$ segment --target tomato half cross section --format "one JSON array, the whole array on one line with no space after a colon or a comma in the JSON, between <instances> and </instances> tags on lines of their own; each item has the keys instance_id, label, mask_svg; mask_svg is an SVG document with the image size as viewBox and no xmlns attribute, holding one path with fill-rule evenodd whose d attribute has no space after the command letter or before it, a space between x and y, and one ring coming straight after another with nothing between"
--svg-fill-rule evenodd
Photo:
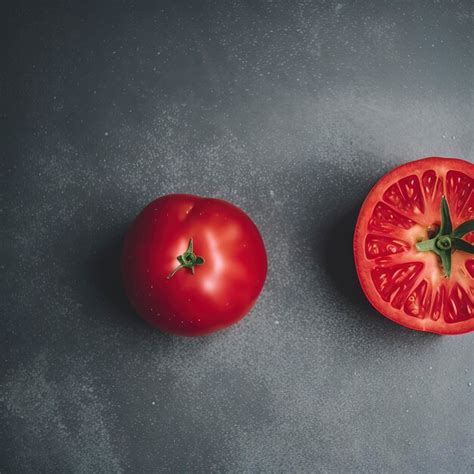
<instances>
[{"instance_id":1,"label":"tomato half cross section","mask_svg":"<svg viewBox=\"0 0 474 474\"><path fill-rule=\"evenodd\" d=\"M474 164L455 158L430 157L407 163L390 171L379 180L366 197L359 214L354 237L354 253L356 268L362 288L372 305L381 313L395 322L412 329L443 334L459 334L474 330Z\"/></svg>"},{"instance_id":2,"label":"tomato half cross section","mask_svg":"<svg viewBox=\"0 0 474 474\"><path fill-rule=\"evenodd\" d=\"M142 318L165 332L189 336L204 335L226 327L238 321L246 315L257 299L263 287L267 271L267 259L263 240L256 226L247 214L233 204L222 200L183 194L162 196L149 204L137 217L129 229L125 238L122 256L122 271L125 290L133 306Z\"/></svg>"}]
</instances>

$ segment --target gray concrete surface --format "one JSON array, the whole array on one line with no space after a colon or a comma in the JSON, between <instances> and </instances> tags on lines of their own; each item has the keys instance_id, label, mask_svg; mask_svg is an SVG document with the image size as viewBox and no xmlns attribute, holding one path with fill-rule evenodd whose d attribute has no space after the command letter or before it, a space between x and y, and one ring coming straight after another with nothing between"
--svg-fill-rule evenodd
<instances>
[{"instance_id":1,"label":"gray concrete surface","mask_svg":"<svg viewBox=\"0 0 474 474\"><path fill-rule=\"evenodd\" d=\"M1 93L2 244L1 249L2 284L0 330L0 473L197 472L310 472L465 473L474 471L473 335L443 337L413 332L393 324L372 310L358 288L351 255L351 237L358 207L374 181L396 164L427 155L458 156L473 162L473 10L471 1L245 1L79 1L3 2ZM169 192L188 192L228 199L248 211L262 231L269 254L269 276L264 290L252 313L232 329L201 339L174 338L154 331L133 315L120 289L117 262L123 231L140 209L152 199Z\"/></svg>"}]
</instances>

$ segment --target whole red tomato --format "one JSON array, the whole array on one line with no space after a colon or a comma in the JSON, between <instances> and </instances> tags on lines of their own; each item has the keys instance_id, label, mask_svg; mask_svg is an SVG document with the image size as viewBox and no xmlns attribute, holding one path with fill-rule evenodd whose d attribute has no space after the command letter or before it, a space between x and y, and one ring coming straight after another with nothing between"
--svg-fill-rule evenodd
<instances>
[{"instance_id":1,"label":"whole red tomato","mask_svg":"<svg viewBox=\"0 0 474 474\"><path fill-rule=\"evenodd\" d=\"M354 254L357 271L362 288L372 305L385 316L400 324L413 329L443 334L458 334L474 330L474 219L474 165L460 159L432 157L410 162L394 169L382 177L369 193L361 208L354 235Z\"/></svg>"},{"instance_id":2,"label":"whole red tomato","mask_svg":"<svg viewBox=\"0 0 474 474\"><path fill-rule=\"evenodd\" d=\"M125 238L122 257L122 270L125 289L132 304L141 317L162 331L187 336L204 335L226 327L238 321L246 315L257 299L263 287L267 270L267 259L263 240L255 224L242 210L226 201L183 194L175 194L158 198L147 206L137 217L131 226Z\"/></svg>"}]
</instances>

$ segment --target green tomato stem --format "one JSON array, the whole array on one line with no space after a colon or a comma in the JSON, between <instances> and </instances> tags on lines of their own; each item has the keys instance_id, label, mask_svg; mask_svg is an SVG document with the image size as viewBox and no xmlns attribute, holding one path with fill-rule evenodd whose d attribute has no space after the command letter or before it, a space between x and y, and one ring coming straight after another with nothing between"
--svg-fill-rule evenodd
<instances>
[{"instance_id":1,"label":"green tomato stem","mask_svg":"<svg viewBox=\"0 0 474 474\"><path fill-rule=\"evenodd\" d=\"M452 250L456 250L470 253L474 253L474 245L460 238L467 233L474 231L474 220L470 220L463 223L453 231L449 207L445 196L442 196L441 203L441 225L438 233L434 238L419 242L415 245L418 251L431 251L437 254L439 257L446 276L449 277L451 273Z\"/></svg>"},{"instance_id":2,"label":"green tomato stem","mask_svg":"<svg viewBox=\"0 0 474 474\"><path fill-rule=\"evenodd\" d=\"M193 241L192 237L189 241L188 246L185 252L177 257L179 264L167 277L167 279L171 279L174 276L176 272L182 268L189 268L194 276L195 270L195 266L204 264L205 262L204 258L200 256L195 255L193 248Z\"/></svg>"}]
</instances>

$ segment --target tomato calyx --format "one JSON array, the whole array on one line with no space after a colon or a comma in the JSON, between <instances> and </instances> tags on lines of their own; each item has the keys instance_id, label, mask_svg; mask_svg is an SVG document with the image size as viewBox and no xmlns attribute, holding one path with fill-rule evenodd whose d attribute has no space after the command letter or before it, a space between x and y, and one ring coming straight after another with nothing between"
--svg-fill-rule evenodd
<instances>
[{"instance_id":1,"label":"tomato calyx","mask_svg":"<svg viewBox=\"0 0 474 474\"><path fill-rule=\"evenodd\" d=\"M194 266L204 264L205 262L204 258L195 254L193 250L193 241L192 237L189 241L188 246L185 252L177 257L178 262L180 263L167 277L167 279L171 279L179 269L183 268L189 268L194 276L195 270Z\"/></svg>"},{"instance_id":2,"label":"tomato calyx","mask_svg":"<svg viewBox=\"0 0 474 474\"><path fill-rule=\"evenodd\" d=\"M465 222L460 225L453 231L449 208L446 198L442 195L441 202L441 225L436 236L427 240L416 243L417 250L422 251L431 251L437 254L440 258L446 277L449 277L451 273L451 256L453 250L458 250L474 254L474 245L461 238L466 234L474 230L474 219Z\"/></svg>"}]
</instances>

